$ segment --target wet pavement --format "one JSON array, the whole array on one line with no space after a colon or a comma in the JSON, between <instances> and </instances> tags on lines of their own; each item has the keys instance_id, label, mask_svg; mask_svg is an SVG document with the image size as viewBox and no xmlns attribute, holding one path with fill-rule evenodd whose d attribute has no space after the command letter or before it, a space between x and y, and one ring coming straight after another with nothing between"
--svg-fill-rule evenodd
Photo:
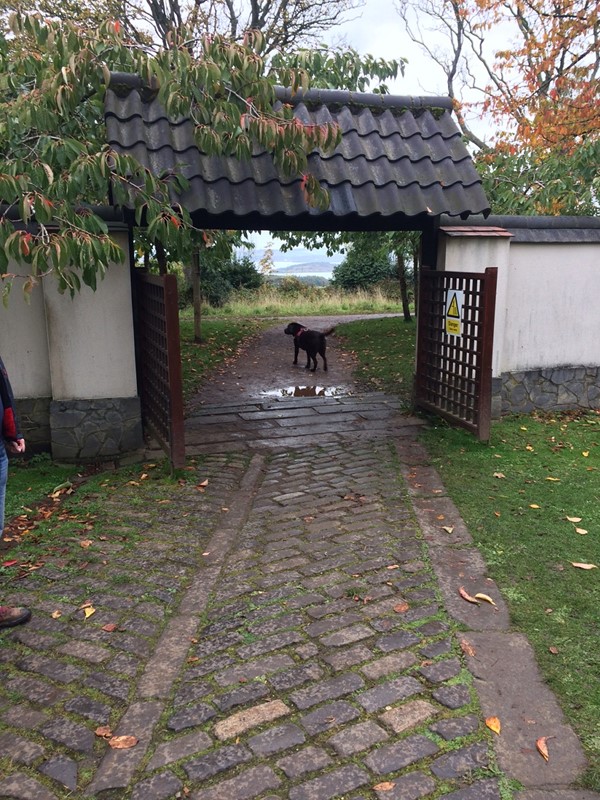
<instances>
[{"instance_id":1,"label":"wet pavement","mask_svg":"<svg viewBox=\"0 0 600 800\"><path fill-rule=\"evenodd\" d=\"M528 642L510 629L507 611L464 524L417 438L421 421L406 415L396 397L359 390L349 378L350 364L331 342L331 372L297 380L291 365L277 366L277 328L263 335L265 347L274 342L269 378L260 382L251 367L265 350L251 344L243 364L230 365L190 408L187 424L188 448L197 480L156 493L148 482L115 490L106 509L114 521L109 530L92 534L94 557L82 575L50 563L9 589L8 602L31 605L35 613L29 625L0 634L0 797L45 800L66 798L236 800L411 800L442 797L459 800L591 800L599 795L571 788L586 767L580 745L538 674ZM283 390L296 385L329 387L331 393L293 396ZM468 604L457 591L487 594L495 603ZM138 742L126 749L112 749L109 736L133 736ZM495 715L502 721L500 736L491 732L484 720ZM550 758L544 761L534 743L547 736ZM96 609L86 620L85 606Z\"/></svg>"}]
</instances>

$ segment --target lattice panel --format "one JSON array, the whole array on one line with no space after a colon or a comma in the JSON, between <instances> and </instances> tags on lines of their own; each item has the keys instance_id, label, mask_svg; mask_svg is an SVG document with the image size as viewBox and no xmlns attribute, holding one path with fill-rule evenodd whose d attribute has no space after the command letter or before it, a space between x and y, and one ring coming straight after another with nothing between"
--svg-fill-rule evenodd
<instances>
[{"instance_id":1,"label":"lattice panel","mask_svg":"<svg viewBox=\"0 0 600 800\"><path fill-rule=\"evenodd\" d=\"M489 436L491 415L491 367L497 270L490 268L483 273L466 273L422 270L420 283L416 389L416 404L474 432L480 439L487 440ZM460 297L458 317L449 315L449 306L453 296ZM455 335L448 333L453 324L460 333Z\"/></svg>"},{"instance_id":2,"label":"lattice panel","mask_svg":"<svg viewBox=\"0 0 600 800\"><path fill-rule=\"evenodd\" d=\"M141 405L144 423L166 451L175 467L183 466L185 458L181 364L180 352L177 289L175 275L153 276L142 274L137 276L136 335Z\"/></svg>"}]
</instances>

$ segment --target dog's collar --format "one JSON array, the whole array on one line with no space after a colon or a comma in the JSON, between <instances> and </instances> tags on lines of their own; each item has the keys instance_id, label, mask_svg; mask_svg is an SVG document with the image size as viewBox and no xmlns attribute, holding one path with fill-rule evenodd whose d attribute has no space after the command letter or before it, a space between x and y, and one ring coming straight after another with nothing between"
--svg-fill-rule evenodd
<instances>
[{"instance_id":1,"label":"dog's collar","mask_svg":"<svg viewBox=\"0 0 600 800\"><path fill-rule=\"evenodd\" d=\"M307 330L308 330L307 328L303 327L295 334L295 337L297 337L299 336Z\"/></svg>"}]
</instances>

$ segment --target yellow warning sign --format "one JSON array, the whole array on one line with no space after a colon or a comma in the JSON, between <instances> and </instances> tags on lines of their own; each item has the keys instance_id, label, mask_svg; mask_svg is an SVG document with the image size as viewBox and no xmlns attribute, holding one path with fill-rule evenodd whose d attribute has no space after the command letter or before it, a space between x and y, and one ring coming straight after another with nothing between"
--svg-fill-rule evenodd
<instances>
[{"instance_id":1,"label":"yellow warning sign","mask_svg":"<svg viewBox=\"0 0 600 800\"><path fill-rule=\"evenodd\" d=\"M446 292L445 315L445 333L452 336L460 336L462 333L462 315L464 299L464 292L460 290L451 289Z\"/></svg>"},{"instance_id":2,"label":"yellow warning sign","mask_svg":"<svg viewBox=\"0 0 600 800\"><path fill-rule=\"evenodd\" d=\"M455 291L452 295L451 301L446 314L449 317L460 319L460 313L456 294Z\"/></svg>"}]
</instances>

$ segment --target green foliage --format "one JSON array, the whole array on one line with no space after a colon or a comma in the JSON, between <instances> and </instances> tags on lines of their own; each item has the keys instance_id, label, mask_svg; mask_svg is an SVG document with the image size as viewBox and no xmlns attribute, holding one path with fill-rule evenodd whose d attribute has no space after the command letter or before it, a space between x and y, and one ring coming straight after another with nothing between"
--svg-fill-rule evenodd
<instances>
[{"instance_id":1,"label":"green foliage","mask_svg":"<svg viewBox=\"0 0 600 800\"><path fill-rule=\"evenodd\" d=\"M404 75L406 59L401 58L388 61L375 57L370 54L362 55L353 49L330 48L326 44L309 50L302 50L297 53L278 53L273 60L274 64L283 64L296 70L306 70L311 76L311 86L329 89L345 89L351 91L368 91L373 80L378 82L371 90L375 93L386 94L388 90L385 80L396 79L399 73Z\"/></svg>"},{"instance_id":2,"label":"green foliage","mask_svg":"<svg viewBox=\"0 0 600 800\"><path fill-rule=\"evenodd\" d=\"M476 157L476 165L482 178L485 190L494 214L511 214L534 215L538 214L565 215L597 215L599 211L600 174L598 167L600 160L600 140L590 138L571 151L518 149L514 147L479 153Z\"/></svg>"},{"instance_id":3,"label":"green foliage","mask_svg":"<svg viewBox=\"0 0 600 800\"><path fill-rule=\"evenodd\" d=\"M125 39L119 23L107 22L87 30L70 23L12 15L10 34L0 35L0 194L5 204L0 210L0 271L7 286L16 276L14 262L24 267L21 277L27 294L44 275L55 274L59 290L74 293L84 284L94 287L111 263L123 259L123 253L110 239L106 225L90 206L110 204L134 207L136 224L146 227L147 240L159 242L176 259L191 250L190 238L199 239L186 209L172 202L172 196L184 191L188 183L176 170L155 176L131 155L120 155L107 146L104 122L104 95L115 70L140 76L142 81L157 88L158 98L170 116L194 119L197 145L206 153L249 158L254 144L272 153L275 164L288 177L303 173L307 201L321 207L328 197L307 170L307 154L317 147L327 152L340 141L337 126L302 126L293 121L290 106L273 111L274 85L283 84L295 90L308 87L308 74L282 65L271 67L260 54L265 42L259 32L249 35L241 45L216 36L202 38L199 56L191 54L184 31L170 36L170 46L153 54Z\"/></svg>"},{"instance_id":4,"label":"green foliage","mask_svg":"<svg viewBox=\"0 0 600 800\"><path fill-rule=\"evenodd\" d=\"M245 289L251 290L258 289L263 283L263 277L258 271L252 260L249 256L238 256L234 254L227 259L209 250L203 250L201 254L201 295L202 301L218 308L226 303L233 291ZM191 293L188 298L191 300Z\"/></svg>"},{"instance_id":5,"label":"green foliage","mask_svg":"<svg viewBox=\"0 0 600 800\"><path fill-rule=\"evenodd\" d=\"M390 256L389 246L385 235L374 233L354 234L354 236L346 257L343 262L334 268L332 284L343 289L366 289L394 275L395 267Z\"/></svg>"}]
</instances>

